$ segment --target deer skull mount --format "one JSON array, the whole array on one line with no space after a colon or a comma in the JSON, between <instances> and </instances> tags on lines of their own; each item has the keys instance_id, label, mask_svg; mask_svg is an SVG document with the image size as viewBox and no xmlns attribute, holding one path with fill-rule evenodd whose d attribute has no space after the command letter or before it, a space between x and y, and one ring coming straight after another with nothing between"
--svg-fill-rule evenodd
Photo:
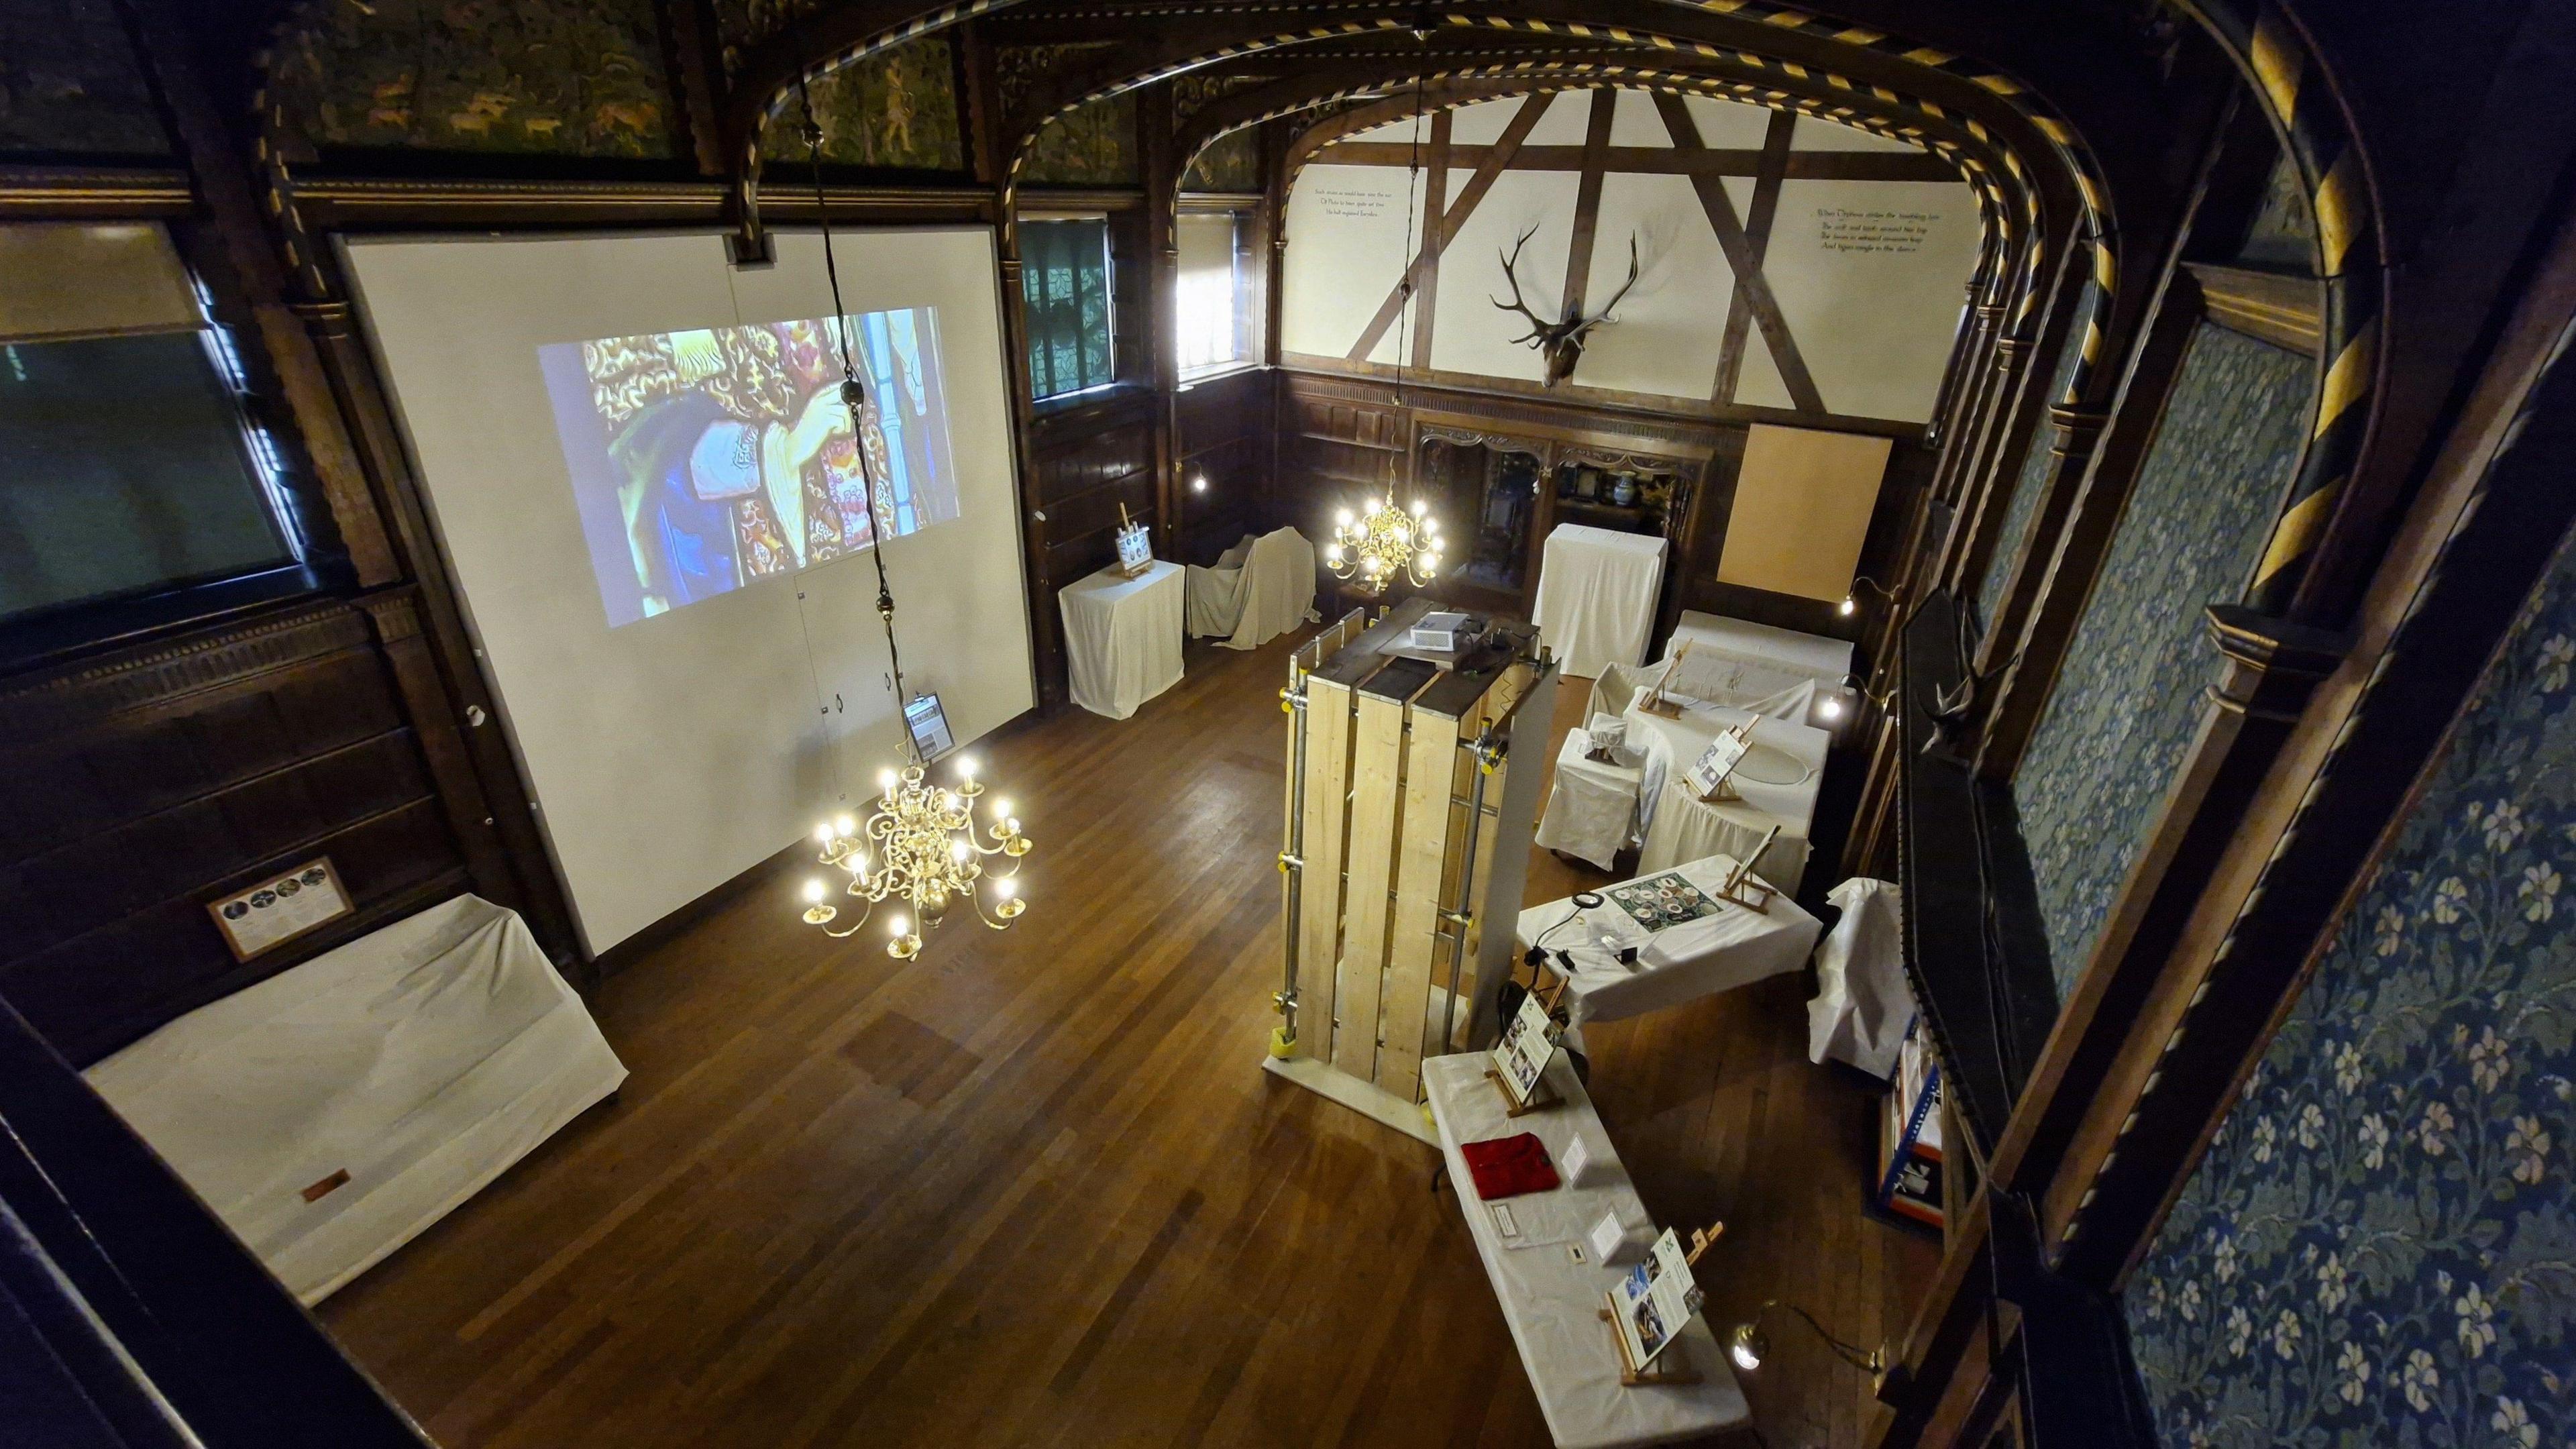
<instances>
[{"instance_id":1,"label":"deer skull mount","mask_svg":"<svg viewBox=\"0 0 2576 1449\"><path fill-rule=\"evenodd\" d=\"M1541 354L1544 366L1544 386L1553 388L1569 379L1578 365L1590 331L1612 320L1611 313L1636 283L1640 274L1637 239L1631 234L1631 265L1626 279L1609 303L1588 318L1570 301L1559 321L1548 321L1532 311L1526 304L1516 274L1518 255L1537 228L1533 227L1519 236L1509 254L1501 256L1513 294L1511 302L1488 297L1498 309L1518 312L1529 322L1531 330L1513 342L1533 345Z\"/></svg>"}]
</instances>

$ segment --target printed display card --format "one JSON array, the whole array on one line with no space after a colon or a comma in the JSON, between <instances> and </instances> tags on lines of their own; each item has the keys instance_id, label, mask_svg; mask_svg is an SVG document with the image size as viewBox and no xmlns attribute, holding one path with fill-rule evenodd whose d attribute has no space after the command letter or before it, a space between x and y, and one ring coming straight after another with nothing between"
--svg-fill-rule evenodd
<instances>
[{"instance_id":1,"label":"printed display card","mask_svg":"<svg viewBox=\"0 0 2576 1449\"><path fill-rule=\"evenodd\" d=\"M1519 1011L1492 1052L1493 1064L1515 1107L1528 1107L1547 1066L1557 1049L1557 1029L1534 993L1524 997Z\"/></svg>"},{"instance_id":2,"label":"printed display card","mask_svg":"<svg viewBox=\"0 0 2576 1449\"><path fill-rule=\"evenodd\" d=\"M1671 1344L1701 1307L1702 1297L1676 1232L1666 1228L1644 1260L1636 1265L1612 1292L1615 1327L1626 1347L1632 1367L1642 1372Z\"/></svg>"}]
</instances>

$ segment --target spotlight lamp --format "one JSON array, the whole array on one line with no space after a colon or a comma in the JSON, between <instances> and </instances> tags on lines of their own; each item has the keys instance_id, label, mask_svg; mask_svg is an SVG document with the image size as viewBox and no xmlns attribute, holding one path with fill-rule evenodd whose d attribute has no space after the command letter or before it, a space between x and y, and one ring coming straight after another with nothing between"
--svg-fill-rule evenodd
<instances>
[{"instance_id":1,"label":"spotlight lamp","mask_svg":"<svg viewBox=\"0 0 2576 1449\"><path fill-rule=\"evenodd\" d=\"M1768 1339L1761 1328L1762 1317L1775 1308L1785 1309L1804 1321L1840 1360L1875 1377L1882 1376L1886 1369L1884 1349L1864 1351L1833 1336L1804 1307L1774 1299L1765 1301L1751 1319L1736 1326L1728 1336L1728 1354L1736 1367L1748 1373L1760 1370L1769 1353Z\"/></svg>"},{"instance_id":2,"label":"spotlight lamp","mask_svg":"<svg viewBox=\"0 0 2576 1449\"><path fill-rule=\"evenodd\" d=\"M1817 700L1816 713L1826 721L1839 721L1851 706L1846 703L1846 696L1857 696L1859 700L1882 712L1889 706L1888 696L1870 694L1865 680L1856 675L1846 674Z\"/></svg>"},{"instance_id":3,"label":"spotlight lamp","mask_svg":"<svg viewBox=\"0 0 2576 1449\"><path fill-rule=\"evenodd\" d=\"M1838 614L1845 617L1853 616L1859 609L1858 594L1865 589L1883 603L1893 603L1896 597L1893 591L1866 576L1855 576L1851 589L1837 605Z\"/></svg>"}]
</instances>

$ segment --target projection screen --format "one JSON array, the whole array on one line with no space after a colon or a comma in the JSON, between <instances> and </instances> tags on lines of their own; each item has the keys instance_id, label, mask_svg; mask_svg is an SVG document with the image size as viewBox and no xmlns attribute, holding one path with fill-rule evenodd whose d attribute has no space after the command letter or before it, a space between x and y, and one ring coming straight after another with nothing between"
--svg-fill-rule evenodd
<instances>
[{"instance_id":1,"label":"projection screen","mask_svg":"<svg viewBox=\"0 0 2576 1449\"><path fill-rule=\"evenodd\" d=\"M588 950L598 953L799 840L822 812L863 802L902 741L876 609L875 517L891 518L886 548L909 689L939 693L956 739L969 742L1033 705L993 243L987 228L839 231L835 240L848 324L833 318L819 238L782 232L775 267L734 270L716 234L351 238L343 250L465 612ZM876 401L857 435L836 395L845 336ZM858 481L861 446L879 490L873 517Z\"/></svg>"}]
</instances>

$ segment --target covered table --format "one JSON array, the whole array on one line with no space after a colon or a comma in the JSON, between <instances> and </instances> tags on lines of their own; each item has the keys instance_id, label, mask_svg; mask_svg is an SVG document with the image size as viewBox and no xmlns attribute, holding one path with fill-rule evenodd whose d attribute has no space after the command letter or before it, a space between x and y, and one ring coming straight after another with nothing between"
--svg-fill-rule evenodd
<instances>
[{"instance_id":1,"label":"covered table","mask_svg":"<svg viewBox=\"0 0 2576 1449\"><path fill-rule=\"evenodd\" d=\"M1566 676L1596 678L1608 664L1637 665L1643 660L1656 609L1667 542L1658 536L1627 533L1576 524L1559 524L1546 539L1532 620Z\"/></svg>"},{"instance_id":2,"label":"covered table","mask_svg":"<svg viewBox=\"0 0 2576 1449\"><path fill-rule=\"evenodd\" d=\"M1695 1317L1665 1355L1676 1355L1701 1377L1698 1383L1624 1386L1611 1324L1599 1317L1606 1293L1628 1274L1627 1266L1573 1260L1567 1249L1611 1211L1635 1229L1653 1224L1563 1051L1552 1059L1546 1077L1563 1102L1516 1118L1507 1117L1500 1091L1484 1077L1490 1054L1478 1052L1432 1058L1421 1063L1423 1084L1461 1209L1555 1443L1562 1449L1613 1449L1691 1440L1741 1427L1750 1420L1746 1401L1705 1319ZM1578 1139L1600 1168L1597 1186L1566 1186L1489 1203L1478 1199L1460 1144L1526 1133L1537 1135L1555 1164Z\"/></svg>"},{"instance_id":3,"label":"covered table","mask_svg":"<svg viewBox=\"0 0 2576 1449\"><path fill-rule=\"evenodd\" d=\"M1855 646L1851 642L1694 611L1684 611L1665 647L1664 660L1681 659L1667 684L1673 691L1716 703L1751 708L1837 732L1852 713L1843 682L1851 676ZM1783 699L1802 682L1813 685L1796 713L1761 706L1760 700ZM1661 665L1643 671L1651 680Z\"/></svg>"},{"instance_id":4,"label":"covered table","mask_svg":"<svg viewBox=\"0 0 2576 1449\"><path fill-rule=\"evenodd\" d=\"M1781 833L1755 867L1765 880L1794 896L1801 886L1831 736L1824 730L1727 707L1691 706L1671 720L1632 705L1628 711L1629 737L1645 756L1640 802L1641 873L1720 853L1741 854L1756 847L1776 823ZM1753 723L1752 746L1728 782L1740 799L1715 803L1698 800L1684 775L1719 733L1745 720Z\"/></svg>"},{"instance_id":5,"label":"covered table","mask_svg":"<svg viewBox=\"0 0 2576 1449\"><path fill-rule=\"evenodd\" d=\"M1612 762L1588 759L1589 735L1580 727L1567 733L1557 758L1550 795L1534 837L1537 846L1586 859L1605 871L1614 868L1614 856L1634 840L1643 761L1637 753L1622 747L1614 750Z\"/></svg>"},{"instance_id":6,"label":"covered table","mask_svg":"<svg viewBox=\"0 0 2576 1449\"><path fill-rule=\"evenodd\" d=\"M1094 573L1060 590L1058 597L1065 633L1071 699L1088 710L1117 719L1129 718L1145 702L1181 680L1185 595L1181 565L1159 559L1134 580L1109 569Z\"/></svg>"},{"instance_id":7,"label":"covered table","mask_svg":"<svg viewBox=\"0 0 2576 1449\"><path fill-rule=\"evenodd\" d=\"M1801 969L1816 945L1822 924L1785 895L1774 896L1763 913L1715 899L1716 889L1736 863L1723 855L1687 862L1671 872L1643 872L1637 880L1606 888L1604 904L1585 910L1566 898L1521 911L1516 929L1520 949L1543 946L1550 971L1566 974L1553 952L1563 949L1574 963L1565 1004L1571 1025L1628 1017ZM1651 928L1619 903L1624 888L1654 881L1673 873L1708 899L1714 909L1693 919ZM1634 965L1619 963L1614 949L1632 945L1640 949Z\"/></svg>"},{"instance_id":8,"label":"covered table","mask_svg":"<svg viewBox=\"0 0 2576 1449\"><path fill-rule=\"evenodd\" d=\"M85 1070L90 1083L303 1304L312 1305L429 1227L622 1083L627 1072L517 914L469 894L441 903L182 1016Z\"/></svg>"}]
</instances>

